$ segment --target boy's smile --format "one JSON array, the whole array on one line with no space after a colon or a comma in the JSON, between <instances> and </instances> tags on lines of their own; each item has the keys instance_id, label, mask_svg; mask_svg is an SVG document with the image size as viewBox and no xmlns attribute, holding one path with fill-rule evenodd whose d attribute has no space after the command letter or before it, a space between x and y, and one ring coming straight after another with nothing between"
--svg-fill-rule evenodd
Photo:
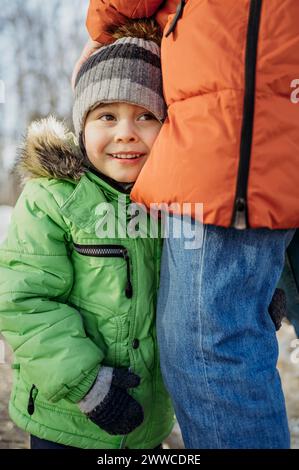
<instances>
[{"instance_id":1,"label":"boy's smile","mask_svg":"<svg viewBox=\"0 0 299 470\"><path fill-rule=\"evenodd\" d=\"M160 130L162 124L154 115L144 108L133 104L116 102L116 103L101 104L89 112L85 122L84 135L85 146L88 157L91 163L101 172L119 182L135 182L136 179L148 157L153 144Z\"/></svg>"}]
</instances>

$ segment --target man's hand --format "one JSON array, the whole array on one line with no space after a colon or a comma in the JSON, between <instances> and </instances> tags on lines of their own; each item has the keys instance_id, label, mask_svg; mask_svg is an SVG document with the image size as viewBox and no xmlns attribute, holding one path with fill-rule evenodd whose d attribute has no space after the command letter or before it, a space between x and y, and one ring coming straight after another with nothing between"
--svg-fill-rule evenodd
<instances>
[{"instance_id":1,"label":"man's hand","mask_svg":"<svg viewBox=\"0 0 299 470\"><path fill-rule=\"evenodd\" d=\"M85 45L78 60L75 65L72 75L71 83L72 85L72 89L74 90L76 78L79 70L83 64L88 58L89 57L101 47L103 46L103 44L98 42L91 39L89 39Z\"/></svg>"}]
</instances>

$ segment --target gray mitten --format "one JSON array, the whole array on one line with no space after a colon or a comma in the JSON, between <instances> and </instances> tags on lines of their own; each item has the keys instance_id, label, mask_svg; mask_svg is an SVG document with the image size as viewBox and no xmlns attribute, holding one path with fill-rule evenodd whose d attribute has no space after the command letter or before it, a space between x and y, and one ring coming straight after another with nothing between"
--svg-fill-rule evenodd
<instances>
[{"instance_id":1,"label":"gray mitten","mask_svg":"<svg viewBox=\"0 0 299 470\"><path fill-rule=\"evenodd\" d=\"M277 332L279 330L281 326L282 320L286 315L287 311L287 302L286 295L283 289L277 288L276 288L268 310L269 310L270 315L274 323Z\"/></svg>"},{"instance_id":2,"label":"gray mitten","mask_svg":"<svg viewBox=\"0 0 299 470\"><path fill-rule=\"evenodd\" d=\"M137 387L140 382L140 377L126 369L105 367L102 367L93 386L84 399L79 402L79 407L88 417L92 421L108 433L114 435L124 435L130 433L141 424L144 418L142 406L127 392L127 389Z\"/></svg>"}]
</instances>

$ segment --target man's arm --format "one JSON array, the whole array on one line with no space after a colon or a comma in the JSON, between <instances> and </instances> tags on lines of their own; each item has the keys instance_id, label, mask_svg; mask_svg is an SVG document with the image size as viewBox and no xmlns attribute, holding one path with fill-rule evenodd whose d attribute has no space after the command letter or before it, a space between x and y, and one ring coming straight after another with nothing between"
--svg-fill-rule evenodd
<instances>
[{"instance_id":1,"label":"man's arm","mask_svg":"<svg viewBox=\"0 0 299 470\"><path fill-rule=\"evenodd\" d=\"M122 24L129 18L137 18L150 17L156 13L159 8L164 2L164 0L90 0L86 23L87 28L91 38L96 41L104 44L112 40L106 33L107 29L112 24Z\"/></svg>"},{"instance_id":2,"label":"man's arm","mask_svg":"<svg viewBox=\"0 0 299 470\"><path fill-rule=\"evenodd\" d=\"M76 78L80 69L83 64L95 51L104 45L90 38L85 45L81 53L79 58L76 63L73 70L72 75L71 82L72 88L74 91L76 80Z\"/></svg>"}]
</instances>

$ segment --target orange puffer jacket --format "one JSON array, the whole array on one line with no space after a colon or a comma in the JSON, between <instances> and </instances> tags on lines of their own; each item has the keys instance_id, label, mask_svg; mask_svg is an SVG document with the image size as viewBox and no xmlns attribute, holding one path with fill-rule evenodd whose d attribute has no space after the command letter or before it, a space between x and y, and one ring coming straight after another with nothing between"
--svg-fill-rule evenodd
<instances>
[{"instance_id":1,"label":"orange puffer jacket","mask_svg":"<svg viewBox=\"0 0 299 470\"><path fill-rule=\"evenodd\" d=\"M128 17L134 18L155 15L165 32L162 43L162 64L165 96L168 107L168 115L150 156L134 187L132 196L135 201L144 203L148 206L152 203L204 203L203 223L244 228L267 227L273 229L299 227L299 102L299 38L299 0L188 0L184 1L138 0L91 0L87 24L91 38L107 43L105 32L108 25Z\"/></svg>"}]
</instances>

